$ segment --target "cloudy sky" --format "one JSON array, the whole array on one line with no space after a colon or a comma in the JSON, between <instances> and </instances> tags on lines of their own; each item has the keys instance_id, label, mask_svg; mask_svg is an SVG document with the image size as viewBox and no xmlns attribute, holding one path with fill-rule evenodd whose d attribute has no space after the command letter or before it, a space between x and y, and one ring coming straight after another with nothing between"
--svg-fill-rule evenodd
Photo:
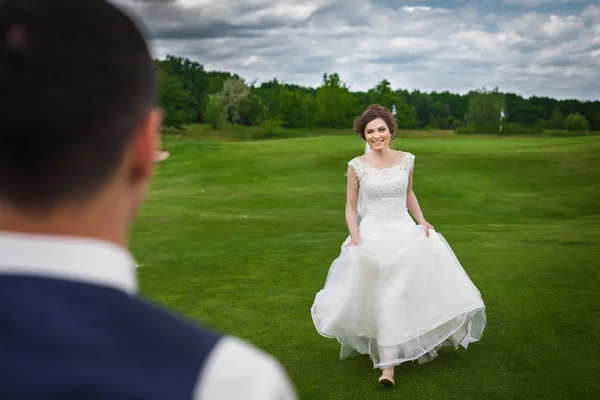
<instances>
[{"instance_id":1,"label":"cloudy sky","mask_svg":"<svg viewBox=\"0 0 600 400\"><path fill-rule=\"evenodd\" d=\"M223 70L237 73L248 81L256 80L260 82L276 78L281 81L316 87L321 84L323 73L337 72L353 90L367 90L386 77L394 88L464 92L474 88L498 86L501 91L561 98L600 99L600 0L253 0L113 0L140 16L151 34L154 55L162 59L168 54L189 58L199 62L209 70Z\"/></svg>"}]
</instances>

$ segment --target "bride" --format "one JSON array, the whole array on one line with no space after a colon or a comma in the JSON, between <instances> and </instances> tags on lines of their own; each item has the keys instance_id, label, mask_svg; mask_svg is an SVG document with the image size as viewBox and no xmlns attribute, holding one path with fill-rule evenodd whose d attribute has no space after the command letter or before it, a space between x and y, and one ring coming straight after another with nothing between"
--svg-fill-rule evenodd
<instances>
[{"instance_id":1,"label":"bride","mask_svg":"<svg viewBox=\"0 0 600 400\"><path fill-rule=\"evenodd\" d=\"M332 263L323 289L318 292L311 309L312 318L318 333L327 338L336 338L341 345L340 358L361 354L369 354L375 367L383 370L379 382L385 386L394 386L394 366L416 359L420 364L433 360L442 346L467 347L469 343L479 340L486 324L485 306L480 293L471 281L445 240L424 217L412 187L415 156L410 153L392 150L389 146L397 126L395 118L384 106L372 105L355 121L354 128L371 149L363 156L354 158L348 163L347 182L346 220L350 235L342 245L341 253ZM410 212L418 224L411 219Z\"/></svg>"}]
</instances>

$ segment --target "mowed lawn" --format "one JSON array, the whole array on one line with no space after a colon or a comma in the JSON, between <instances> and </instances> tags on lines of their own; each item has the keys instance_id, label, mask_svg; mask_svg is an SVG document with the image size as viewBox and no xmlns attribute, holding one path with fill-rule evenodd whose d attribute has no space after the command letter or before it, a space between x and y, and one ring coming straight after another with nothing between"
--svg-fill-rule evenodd
<instances>
[{"instance_id":1,"label":"mowed lawn","mask_svg":"<svg viewBox=\"0 0 600 400\"><path fill-rule=\"evenodd\" d=\"M219 144L166 137L164 143L173 154L159 166L148 202L135 226L131 249L142 266L138 270L142 296L218 330L240 336L276 356L288 370L301 399L589 399L600 393L598 336L600 321L600 137L558 138L492 138L404 139L393 142L395 147L415 154L414 188L427 219L445 236L484 297L488 310L488 325L481 342L460 350L444 349L436 360L424 365L406 364L396 368L396 388L387 391L377 385L378 372L366 356L340 360L338 342L318 336L311 321L310 308L316 292L322 288L329 267L347 234L344 217L346 162L363 152L364 143L353 134L346 136Z\"/></svg>"}]
</instances>

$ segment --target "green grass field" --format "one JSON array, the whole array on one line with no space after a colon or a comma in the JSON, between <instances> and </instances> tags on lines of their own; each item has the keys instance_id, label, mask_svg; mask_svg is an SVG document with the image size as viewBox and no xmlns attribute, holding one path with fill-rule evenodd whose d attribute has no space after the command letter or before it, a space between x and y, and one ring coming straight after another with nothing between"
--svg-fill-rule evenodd
<instances>
[{"instance_id":1,"label":"green grass field","mask_svg":"<svg viewBox=\"0 0 600 400\"><path fill-rule=\"evenodd\" d=\"M488 310L488 325L481 342L460 350L444 349L436 360L426 365L406 364L396 368L396 387L389 391L377 385L378 372L366 356L340 361L337 341L320 337L311 323L310 306L347 234L344 217L346 163L364 150L364 143L350 133L345 137L318 137L271 141L211 143L183 137L163 139L172 156L160 165L147 204L134 228L132 251L143 266L138 269L142 295L220 331L235 334L274 354L288 370L301 399L593 399L600 390L598 337L600 321L600 137L552 138L407 138L393 142L395 147L415 154L414 188L427 219L445 236L484 297Z\"/></svg>"}]
</instances>

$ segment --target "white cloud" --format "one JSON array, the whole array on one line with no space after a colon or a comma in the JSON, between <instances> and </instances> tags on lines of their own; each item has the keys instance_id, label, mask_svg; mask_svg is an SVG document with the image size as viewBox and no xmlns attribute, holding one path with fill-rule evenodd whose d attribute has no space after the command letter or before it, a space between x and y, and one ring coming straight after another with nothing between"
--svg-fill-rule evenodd
<instances>
[{"instance_id":1,"label":"white cloud","mask_svg":"<svg viewBox=\"0 0 600 400\"><path fill-rule=\"evenodd\" d=\"M585 0L503 0L504 3L507 4L531 8L537 7L545 5L562 4L567 4L580 3Z\"/></svg>"},{"instance_id":2,"label":"white cloud","mask_svg":"<svg viewBox=\"0 0 600 400\"><path fill-rule=\"evenodd\" d=\"M140 15L157 37L153 44L158 58L170 54L190 58L204 64L206 68L232 71L250 80L264 81L274 78L287 82L315 86L319 85L324 72L336 72L355 89L366 90L385 77L397 88L463 92L483 86L530 95L546 95L555 97L600 98L600 6L580 4L573 7L565 1L517 0L520 6L558 5L556 9L515 11L516 0L504 0L507 9L497 5L492 10L487 3L457 7L452 1L441 5L419 0L399 7L396 2L381 0L314 0L299 2L292 0L208 0L146 1L119 0Z\"/></svg>"},{"instance_id":3,"label":"white cloud","mask_svg":"<svg viewBox=\"0 0 600 400\"><path fill-rule=\"evenodd\" d=\"M412 13L415 12L424 12L431 11L431 7L425 6L403 6L402 9L404 11Z\"/></svg>"}]
</instances>

